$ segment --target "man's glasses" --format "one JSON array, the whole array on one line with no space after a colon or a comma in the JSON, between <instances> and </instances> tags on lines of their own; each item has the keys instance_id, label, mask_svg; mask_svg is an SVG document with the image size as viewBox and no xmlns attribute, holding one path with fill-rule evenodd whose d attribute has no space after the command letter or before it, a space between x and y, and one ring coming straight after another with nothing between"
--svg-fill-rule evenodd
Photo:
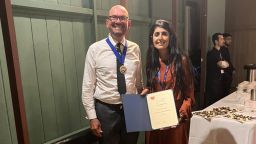
<instances>
[{"instance_id":1,"label":"man's glasses","mask_svg":"<svg viewBox=\"0 0 256 144\"><path fill-rule=\"evenodd\" d=\"M129 20L128 19L128 17L126 16L117 16L113 15L115 16L109 16L108 19L113 22L119 21L118 20L118 19L122 22Z\"/></svg>"}]
</instances>

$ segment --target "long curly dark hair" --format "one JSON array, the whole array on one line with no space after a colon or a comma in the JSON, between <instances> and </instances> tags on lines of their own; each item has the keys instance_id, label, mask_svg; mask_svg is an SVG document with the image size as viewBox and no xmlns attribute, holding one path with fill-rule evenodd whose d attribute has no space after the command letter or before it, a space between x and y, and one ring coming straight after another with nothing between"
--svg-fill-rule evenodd
<instances>
[{"instance_id":1,"label":"long curly dark hair","mask_svg":"<svg viewBox=\"0 0 256 144\"><path fill-rule=\"evenodd\" d=\"M160 69L159 54L158 50L154 47L153 42L153 34L156 28L159 27L164 29L168 31L169 33L169 37L168 54L169 52L168 64L172 64L174 67L174 76L176 77L176 81L174 91L175 94L178 91L176 90L181 90L184 85L185 82L182 79L183 72L182 71L182 58L183 54L181 50L177 47L177 39L174 31L168 21L164 20L157 20L152 26L150 30L149 37L149 46L147 52L146 70L147 78L147 87L151 89L152 89L152 86L153 80L155 77L159 69Z\"/></svg>"}]
</instances>

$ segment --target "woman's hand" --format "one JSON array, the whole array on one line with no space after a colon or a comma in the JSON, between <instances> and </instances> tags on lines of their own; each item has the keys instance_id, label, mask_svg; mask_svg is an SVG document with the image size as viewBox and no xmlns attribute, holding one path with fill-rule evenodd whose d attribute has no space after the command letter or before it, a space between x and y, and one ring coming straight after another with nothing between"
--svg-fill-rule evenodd
<instances>
[{"instance_id":1,"label":"woman's hand","mask_svg":"<svg viewBox=\"0 0 256 144\"><path fill-rule=\"evenodd\" d=\"M145 88L144 88L140 94L140 95L144 95L143 96L149 93L149 89Z\"/></svg>"},{"instance_id":2,"label":"woman's hand","mask_svg":"<svg viewBox=\"0 0 256 144\"><path fill-rule=\"evenodd\" d=\"M158 129L160 130L166 130L174 128L176 128L179 124L171 126L162 128Z\"/></svg>"},{"instance_id":3,"label":"woman's hand","mask_svg":"<svg viewBox=\"0 0 256 144\"><path fill-rule=\"evenodd\" d=\"M184 100L182 105L179 111L181 120L185 120L190 118L192 116L191 113L191 103L189 98L188 100Z\"/></svg>"}]
</instances>

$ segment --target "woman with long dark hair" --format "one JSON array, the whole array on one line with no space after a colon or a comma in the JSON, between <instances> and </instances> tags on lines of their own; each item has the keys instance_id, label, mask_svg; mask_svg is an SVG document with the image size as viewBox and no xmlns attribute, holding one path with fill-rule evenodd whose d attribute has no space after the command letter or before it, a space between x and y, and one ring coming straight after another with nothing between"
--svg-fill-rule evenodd
<instances>
[{"instance_id":1,"label":"woman with long dark hair","mask_svg":"<svg viewBox=\"0 0 256 144\"><path fill-rule=\"evenodd\" d=\"M188 138L189 120L192 116L191 111L191 106L194 101L194 91L193 76L192 67L188 57L182 53L180 49L177 46L177 40L175 34L168 21L164 20L157 20L151 28L149 35L149 45L147 53L146 71L147 77L147 87L142 93L148 93L171 89L173 90L174 96L177 112L182 120L180 122L177 126L152 131L146 133L146 144L184 144L188 143Z\"/></svg>"}]
</instances>

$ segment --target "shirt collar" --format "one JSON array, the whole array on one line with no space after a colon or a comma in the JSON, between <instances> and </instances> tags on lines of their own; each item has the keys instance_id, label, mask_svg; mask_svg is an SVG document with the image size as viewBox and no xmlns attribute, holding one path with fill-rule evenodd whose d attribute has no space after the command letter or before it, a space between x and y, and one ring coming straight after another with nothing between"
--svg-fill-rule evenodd
<instances>
[{"instance_id":1,"label":"shirt collar","mask_svg":"<svg viewBox=\"0 0 256 144\"><path fill-rule=\"evenodd\" d=\"M118 42L112 38L113 37L109 34L108 36L111 43L112 43L115 47ZM125 36L121 42L122 45L125 46L126 38L125 40Z\"/></svg>"}]
</instances>

